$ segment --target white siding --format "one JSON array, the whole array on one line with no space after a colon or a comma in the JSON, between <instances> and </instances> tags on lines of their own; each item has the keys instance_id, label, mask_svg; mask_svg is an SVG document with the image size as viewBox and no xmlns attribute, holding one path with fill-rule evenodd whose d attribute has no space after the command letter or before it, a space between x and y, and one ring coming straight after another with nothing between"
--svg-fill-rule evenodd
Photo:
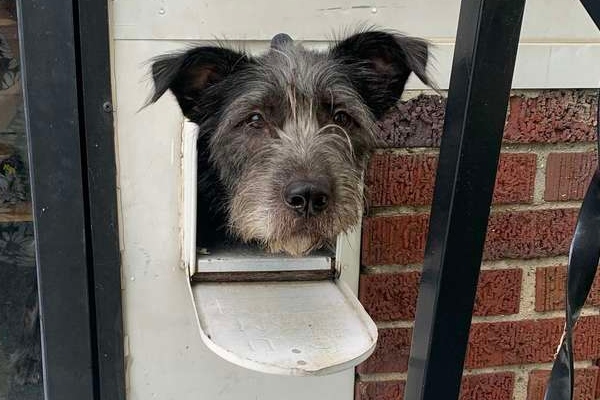
<instances>
[{"instance_id":1,"label":"white siding","mask_svg":"<svg viewBox=\"0 0 600 400\"><path fill-rule=\"evenodd\" d=\"M269 40L274 34L284 31L297 39L314 42L326 41L357 26L370 25L393 29L430 39L436 46L433 76L442 88L447 88L460 3L456 0L383 0L371 2L362 1L322 0L288 1L260 0L251 1L233 0L214 1L164 0L145 2L134 0L115 0L114 36L121 40L175 40L187 42L220 39L254 43ZM520 48L513 87L520 88L595 87L600 83L596 70L600 64L600 34L579 2L575 0L527 0ZM410 88L422 88L419 84L411 81Z\"/></svg>"},{"instance_id":2,"label":"white siding","mask_svg":"<svg viewBox=\"0 0 600 400\"><path fill-rule=\"evenodd\" d=\"M199 40L209 40L216 37L240 40L268 40L276 33L286 31L296 38L304 40L322 40L346 27L351 27L363 23L398 29L408 33L442 41L453 41L455 37L460 0L381 0L377 1L349 0L305 0L301 1L279 0L206 0L202 1L180 0L141 1L137 0L115 0L115 34L118 39ZM598 32L578 0L527 0L522 37L527 42L586 42L599 40Z\"/></svg>"}]
</instances>

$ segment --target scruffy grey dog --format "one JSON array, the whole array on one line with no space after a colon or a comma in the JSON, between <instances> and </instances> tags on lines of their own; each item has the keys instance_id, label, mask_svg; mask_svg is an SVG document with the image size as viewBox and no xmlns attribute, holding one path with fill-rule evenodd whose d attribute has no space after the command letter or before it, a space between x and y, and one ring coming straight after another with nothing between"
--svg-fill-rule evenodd
<instances>
[{"instance_id":1,"label":"scruffy grey dog","mask_svg":"<svg viewBox=\"0 0 600 400\"><path fill-rule=\"evenodd\" d=\"M222 47L196 47L181 53L162 56L154 60L151 70L156 90L149 102L156 102L168 89L174 94L184 115L199 126L198 197L199 245L210 247L212 243L235 240L258 243L270 251L299 255L331 243L337 235L356 224L363 206L361 178L369 154L375 143L374 128L377 119L399 100L409 75L413 72L425 83L430 83L425 71L429 46L424 40L386 31L361 31L341 41L325 52L308 50L285 34L274 36L269 50L257 57Z\"/></svg>"}]
</instances>

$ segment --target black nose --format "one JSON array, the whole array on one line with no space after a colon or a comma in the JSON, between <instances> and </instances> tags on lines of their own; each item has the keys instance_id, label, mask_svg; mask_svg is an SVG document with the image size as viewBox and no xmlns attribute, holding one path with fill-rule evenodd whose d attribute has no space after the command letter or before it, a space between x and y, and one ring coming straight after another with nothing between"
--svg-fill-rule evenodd
<instances>
[{"instance_id":1,"label":"black nose","mask_svg":"<svg viewBox=\"0 0 600 400\"><path fill-rule=\"evenodd\" d=\"M297 180L288 184L284 191L284 200L287 206L295 211L299 214L306 216L313 216L318 214L325 210L329 203L330 195L330 186L325 180Z\"/></svg>"}]
</instances>

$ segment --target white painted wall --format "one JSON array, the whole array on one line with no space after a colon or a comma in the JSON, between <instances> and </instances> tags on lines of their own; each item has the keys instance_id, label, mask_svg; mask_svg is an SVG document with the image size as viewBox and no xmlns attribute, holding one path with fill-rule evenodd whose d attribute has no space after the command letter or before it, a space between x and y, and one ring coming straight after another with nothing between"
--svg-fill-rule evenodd
<instances>
[{"instance_id":1,"label":"white painted wall","mask_svg":"<svg viewBox=\"0 0 600 400\"><path fill-rule=\"evenodd\" d=\"M362 0L306 0L302 1L276 0L206 0L202 1L182 0L115 0L114 37L119 40L174 40L187 42L205 40L223 39L243 42L251 48L260 47L275 34L284 31L296 39L312 42L322 42L360 25L373 25L393 29L430 39L436 46L433 53L436 59L433 75L441 88L447 88L459 10L460 0L382 0L369 2ZM600 35L578 0L527 0L522 35L513 84L515 88L597 87L600 83L596 71L600 62ZM419 83L412 81L411 88L422 88Z\"/></svg>"},{"instance_id":2,"label":"white painted wall","mask_svg":"<svg viewBox=\"0 0 600 400\"><path fill-rule=\"evenodd\" d=\"M133 400L307 400L351 400L353 396L353 370L323 378L285 378L246 371L222 360L205 348L198 334L183 271L179 269L180 141L181 116L173 99L167 96L151 107L138 111L150 93L146 62L152 57L194 42L211 40L215 38L239 41L252 51L265 47L272 35L284 31L315 46L324 46L333 33L364 23L395 29L430 39L436 46L435 78L442 88L447 88L458 13L459 0L383 0L370 3L360 0L306 0L302 1L268 0L112 0L112 20L116 137L118 153L120 222L123 269L123 297L126 340L128 399ZM514 83L519 88L570 87L597 87L600 61L600 36L577 0L528 0ZM345 255L355 263L359 239L353 238L353 251ZM356 274L350 274L352 286L356 287ZM420 88L419 82L411 81L410 88Z\"/></svg>"}]
</instances>

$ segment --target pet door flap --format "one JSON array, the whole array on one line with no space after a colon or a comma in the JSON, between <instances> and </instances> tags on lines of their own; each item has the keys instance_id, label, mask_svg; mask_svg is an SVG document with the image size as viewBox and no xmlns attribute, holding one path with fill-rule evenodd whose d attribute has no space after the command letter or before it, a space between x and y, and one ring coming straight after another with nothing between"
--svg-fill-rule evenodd
<instances>
[{"instance_id":1,"label":"pet door flap","mask_svg":"<svg viewBox=\"0 0 600 400\"><path fill-rule=\"evenodd\" d=\"M183 233L183 261L188 274L188 282L202 339L211 350L221 357L237 365L260 372L287 375L323 375L351 368L363 361L373 352L377 338L377 328L351 290L339 278L340 269L329 254L322 253L304 257L285 257L269 255L250 248L221 249L197 256L196 247L196 228L197 128L195 124L185 121L183 131L183 174L184 178Z\"/></svg>"},{"instance_id":2,"label":"pet door flap","mask_svg":"<svg viewBox=\"0 0 600 400\"><path fill-rule=\"evenodd\" d=\"M290 375L314 375L330 373L353 367L367 358L374 349L377 332L375 326L351 292L339 286L344 283L330 281L298 281L288 282L198 283L190 286L196 308L202 337L207 346L222 358L246 368L263 372Z\"/></svg>"}]
</instances>

